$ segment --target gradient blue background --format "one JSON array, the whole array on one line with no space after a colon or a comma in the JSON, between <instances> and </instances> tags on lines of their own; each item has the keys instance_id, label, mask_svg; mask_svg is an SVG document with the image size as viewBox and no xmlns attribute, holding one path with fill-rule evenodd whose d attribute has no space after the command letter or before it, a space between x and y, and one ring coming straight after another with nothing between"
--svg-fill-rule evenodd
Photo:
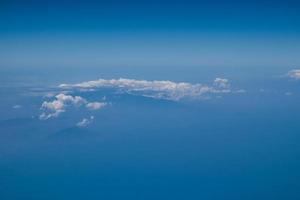
<instances>
[{"instance_id":1,"label":"gradient blue background","mask_svg":"<svg viewBox=\"0 0 300 200\"><path fill-rule=\"evenodd\" d=\"M73 1L1 1L0 23L1 47L1 68L36 68L41 70L57 68L73 69L79 67L87 70L92 67L102 68L100 67L120 68L127 66L135 66L139 68L162 67L170 71L175 67L202 68L217 67L221 68L233 66L247 68L274 70L281 68L291 68L299 65L299 40L300 24L299 3L295 1L139 1Z\"/></svg>"},{"instance_id":2,"label":"gradient blue background","mask_svg":"<svg viewBox=\"0 0 300 200\"><path fill-rule=\"evenodd\" d=\"M0 190L0 200L26 199L227 199L300 199L300 160L300 115L300 83L283 76L290 70L300 68L300 4L296 1L15 1L1 0L0 5ZM106 95L113 105L95 114L95 122L85 129L78 128L74 125L86 115L85 111L69 112L56 119L45 121L38 120L39 108L44 99L33 94L34 89L56 86L61 83L70 83L101 78L109 79L122 77L151 80L168 80L210 84L215 77L228 78L233 86L247 90L245 94L191 103L179 103L127 95L112 97L104 93L77 94L96 100ZM11 109L15 105L22 105L21 109ZM285 95L288 91L293 95Z\"/></svg>"}]
</instances>

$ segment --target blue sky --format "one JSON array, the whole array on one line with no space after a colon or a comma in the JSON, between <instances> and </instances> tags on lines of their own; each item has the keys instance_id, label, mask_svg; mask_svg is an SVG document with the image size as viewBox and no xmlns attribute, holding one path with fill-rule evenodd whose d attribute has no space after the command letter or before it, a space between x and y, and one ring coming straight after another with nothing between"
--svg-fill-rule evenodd
<instances>
[{"instance_id":1,"label":"blue sky","mask_svg":"<svg viewBox=\"0 0 300 200\"><path fill-rule=\"evenodd\" d=\"M87 1L20 1L9 0L0 2L0 200L37 199L152 199L237 199L299 199L300 114L300 4L296 1Z\"/></svg>"},{"instance_id":2,"label":"blue sky","mask_svg":"<svg viewBox=\"0 0 300 200\"><path fill-rule=\"evenodd\" d=\"M248 1L243 2L235 1L190 1L186 2L156 1L138 1L124 2L112 1L93 3L93 1L72 3L68 2L34 1L30 3L23 3L16 1L4 1L1 6L1 26L0 30L1 40L1 68L52 68L56 66L66 68L75 67L103 67L120 68L120 66L135 66L148 68L155 66L163 67L172 70L173 66L196 68L230 67L234 66L248 68L270 68L283 69L297 67L300 63L298 54L300 45L299 32L299 3L290 1Z\"/></svg>"}]
</instances>

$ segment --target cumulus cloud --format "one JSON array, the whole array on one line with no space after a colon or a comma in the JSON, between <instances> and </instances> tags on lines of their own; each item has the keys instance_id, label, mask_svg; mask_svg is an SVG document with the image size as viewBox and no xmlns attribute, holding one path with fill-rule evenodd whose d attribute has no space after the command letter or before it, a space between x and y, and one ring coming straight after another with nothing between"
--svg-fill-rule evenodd
<instances>
[{"instance_id":1,"label":"cumulus cloud","mask_svg":"<svg viewBox=\"0 0 300 200\"><path fill-rule=\"evenodd\" d=\"M214 86L220 88L230 88L229 80L227 79L220 78L216 78L214 81Z\"/></svg>"},{"instance_id":2,"label":"cumulus cloud","mask_svg":"<svg viewBox=\"0 0 300 200\"><path fill-rule=\"evenodd\" d=\"M296 69L294 70L290 70L287 74L288 77L292 79L299 80L300 80L300 69Z\"/></svg>"},{"instance_id":3,"label":"cumulus cloud","mask_svg":"<svg viewBox=\"0 0 300 200\"><path fill-rule=\"evenodd\" d=\"M78 127L85 127L92 123L94 119L94 116L90 116L90 118L84 118L75 125Z\"/></svg>"},{"instance_id":4,"label":"cumulus cloud","mask_svg":"<svg viewBox=\"0 0 300 200\"><path fill-rule=\"evenodd\" d=\"M104 106L105 103L96 102L90 103L85 99L79 96L72 96L61 93L55 96L55 100L51 101L44 101L41 106L42 114L38 117L42 120L46 120L50 118L54 118L59 116L60 114L65 112L67 107L72 106L80 107L81 106L86 105L89 109L89 107L93 107L95 111L96 110L99 109Z\"/></svg>"},{"instance_id":5,"label":"cumulus cloud","mask_svg":"<svg viewBox=\"0 0 300 200\"><path fill-rule=\"evenodd\" d=\"M66 95L61 93L62 94L59 94L55 96L58 102L59 101L65 103L74 104L72 105L79 106L83 104L87 103L87 101L83 98L79 96L74 96L74 97L70 95Z\"/></svg>"},{"instance_id":6,"label":"cumulus cloud","mask_svg":"<svg viewBox=\"0 0 300 200\"><path fill-rule=\"evenodd\" d=\"M231 92L229 81L228 79L216 78L211 86L206 85L197 83L195 84L183 82L161 81L151 81L143 80L127 79L122 78L118 79L100 79L93 81L89 81L76 84L61 84L59 87L63 89L76 89L80 90L85 89L92 89L111 88L116 89L121 92L144 96L153 98L171 100L176 101L184 99L197 99L204 98L206 94L221 93L227 93Z\"/></svg>"}]
</instances>

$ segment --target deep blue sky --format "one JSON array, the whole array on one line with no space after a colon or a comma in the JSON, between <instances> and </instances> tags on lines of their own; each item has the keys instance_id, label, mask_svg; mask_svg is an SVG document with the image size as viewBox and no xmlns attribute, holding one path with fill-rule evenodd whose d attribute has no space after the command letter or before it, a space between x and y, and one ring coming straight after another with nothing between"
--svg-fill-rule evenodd
<instances>
[{"instance_id":1,"label":"deep blue sky","mask_svg":"<svg viewBox=\"0 0 300 200\"><path fill-rule=\"evenodd\" d=\"M0 68L35 68L42 69L58 67L66 68L85 67L109 67L118 69L122 66L130 66L149 67L160 66L170 70L175 66L201 69L211 67L239 67L260 69L261 67L270 70L295 68L300 65L299 53L300 49L300 20L299 3L290 1L166 1L96 1L61 1L28 1L24 2L12 1L1 1L0 8L0 50Z\"/></svg>"}]
</instances>

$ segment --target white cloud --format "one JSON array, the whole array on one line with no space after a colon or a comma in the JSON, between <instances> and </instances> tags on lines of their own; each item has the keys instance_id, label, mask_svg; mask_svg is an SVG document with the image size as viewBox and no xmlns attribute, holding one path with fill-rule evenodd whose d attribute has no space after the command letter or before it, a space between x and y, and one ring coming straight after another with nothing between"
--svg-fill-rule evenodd
<instances>
[{"instance_id":1,"label":"white cloud","mask_svg":"<svg viewBox=\"0 0 300 200\"><path fill-rule=\"evenodd\" d=\"M11 108L15 109L19 109L23 106L19 105L15 105Z\"/></svg>"},{"instance_id":2,"label":"white cloud","mask_svg":"<svg viewBox=\"0 0 300 200\"><path fill-rule=\"evenodd\" d=\"M288 77L292 79L299 80L300 80L300 69L296 69L294 70L290 70L287 74Z\"/></svg>"},{"instance_id":3,"label":"white cloud","mask_svg":"<svg viewBox=\"0 0 300 200\"><path fill-rule=\"evenodd\" d=\"M90 102L92 103L87 103L86 106L88 109L93 110L97 110L102 108L106 106L108 104L104 102Z\"/></svg>"},{"instance_id":4,"label":"white cloud","mask_svg":"<svg viewBox=\"0 0 300 200\"><path fill-rule=\"evenodd\" d=\"M94 110L99 109L104 106L105 103L96 102L90 103L85 99L79 96L72 96L61 93L55 96L55 100L51 101L45 101L42 103L41 110L44 112L38 117L42 120L46 120L50 118L54 118L59 116L60 114L65 112L66 111L66 107L70 106L74 106L79 107L86 104L87 108L93 108Z\"/></svg>"},{"instance_id":5,"label":"white cloud","mask_svg":"<svg viewBox=\"0 0 300 200\"><path fill-rule=\"evenodd\" d=\"M92 123L94 119L94 116L91 116L89 119L85 118L84 118L79 122L76 124L76 126L81 127L85 127Z\"/></svg>"},{"instance_id":6,"label":"white cloud","mask_svg":"<svg viewBox=\"0 0 300 200\"><path fill-rule=\"evenodd\" d=\"M45 120L54 117L58 117L61 113L65 112L65 106L64 102L57 100L53 100L55 101L49 102L46 101L42 103L41 110L45 111L39 116L40 119Z\"/></svg>"},{"instance_id":7,"label":"white cloud","mask_svg":"<svg viewBox=\"0 0 300 200\"><path fill-rule=\"evenodd\" d=\"M105 79L101 79L94 81L89 81L76 84L62 84L58 87L66 89L80 89L78 90L86 89L90 89L113 88L123 92L138 95L160 99L163 99L176 101L184 99L200 99L205 98L205 95L215 93L227 93L231 92L229 81L226 79L216 78L211 86L200 84L194 84L183 82L161 81L151 81L143 80L127 79L122 78L118 79L111 79L109 80Z\"/></svg>"},{"instance_id":8,"label":"white cloud","mask_svg":"<svg viewBox=\"0 0 300 200\"><path fill-rule=\"evenodd\" d=\"M58 101L65 103L69 103L75 105L75 106L79 106L88 102L83 98L79 96L74 96L74 97L70 95L60 94L59 94L54 97L56 97Z\"/></svg>"},{"instance_id":9,"label":"white cloud","mask_svg":"<svg viewBox=\"0 0 300 200\"><path fill-rule=\"evenodd\" d=\"M230 88L229 80L227 79L220 78L216 78L214 81L214 86L220 88Z\"/></svg>"}]
</instances>

